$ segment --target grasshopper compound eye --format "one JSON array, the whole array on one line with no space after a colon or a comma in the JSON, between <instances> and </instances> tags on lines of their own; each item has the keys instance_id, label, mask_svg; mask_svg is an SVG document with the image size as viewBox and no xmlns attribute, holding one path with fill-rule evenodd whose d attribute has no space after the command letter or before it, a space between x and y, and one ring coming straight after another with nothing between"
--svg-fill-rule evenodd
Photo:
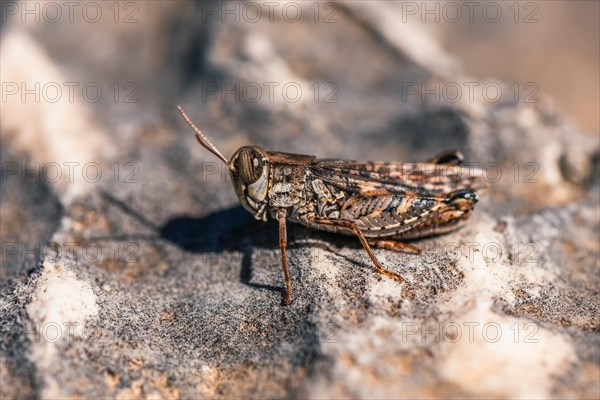
<instances>
[{"instance_id":1,"label":"grasshopper compound eye","mask_svg":"<svg viewBox=\"0 0 600 400\"><path fill-rule=\"evenodd\" d=\"M251 184L257 181L263 175L263 165L265 164L265 160L259 152L251 148L240 151L238 159L237 160L236 167L241 177L246 184Z\"/></svg>"},{"instance_id":2,"label":"grasshopper compound eye","mask_svg":"<svg viewBox=\"0 0 600 400\"><path fill-rule=\"evenodd\" d=\"M265 220L268 203L267 195L269 187L269 172L270 168L267 151L257 146L244 146L236 151L229 163L232 181L234 188L242 206L254 215L256 219Z\"/></svg>"}]
</instances>

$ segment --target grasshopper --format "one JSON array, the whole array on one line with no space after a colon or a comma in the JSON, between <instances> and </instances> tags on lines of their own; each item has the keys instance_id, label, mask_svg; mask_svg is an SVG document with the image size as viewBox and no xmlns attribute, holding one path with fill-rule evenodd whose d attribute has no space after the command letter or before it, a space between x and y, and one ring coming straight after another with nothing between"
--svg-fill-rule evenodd
<instances>
[{"instance_id":1,"label":"grasshopper","mask_svg":"<svg viewBox=\"0 0 600 400\"><path fill-rule=\"evenodd\" d=\"M376 269L385 276L403 282L402 276L383 267L370 247L389 249L418 254L422 251L414 244L401 241L447 233L463 226L471 214L479 198L477 194L487 188L481 169L462 167L463 157L459 151L446 151L422 163L376 162L361 162L332 159L319 159L314 156L268 151L256 145L240 147L228 161L191 120L179 105L178 110L195 133L199 143L216 156L228 167L235 191L242 206L260 220L267 221L267 214L279 222L279 244L286 287L284 303L291 303L292 288L286 253L287 241L286 221L321 230L357 236Z\"/></svg>"}]
</instances>

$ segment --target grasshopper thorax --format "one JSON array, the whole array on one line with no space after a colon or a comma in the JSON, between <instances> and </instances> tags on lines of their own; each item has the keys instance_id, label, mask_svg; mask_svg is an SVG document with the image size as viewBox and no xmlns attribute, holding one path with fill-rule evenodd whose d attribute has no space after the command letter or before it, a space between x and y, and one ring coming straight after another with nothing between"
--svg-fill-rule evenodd
<instances>
[{"instance_id":1,"label":"grasshopper thorax","mask_svg":"<svg viewBox=\"0 0 600 400\"><path fill-rule=\"evenodd\" d=\"M235 191L243 207L253 214L256 219L266 220L266 214L268 201L267 196L269 185L269 161L267 152L259 146L244 146L237 150L229 162L229 168Z\"/></svg>"}]
</instances>

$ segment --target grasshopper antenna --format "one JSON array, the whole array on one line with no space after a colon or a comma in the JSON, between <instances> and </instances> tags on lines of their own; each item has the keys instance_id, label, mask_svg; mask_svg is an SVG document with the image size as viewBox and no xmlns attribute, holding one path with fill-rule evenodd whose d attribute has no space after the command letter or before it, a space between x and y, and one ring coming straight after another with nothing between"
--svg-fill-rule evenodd
<instances>
[{"instance_id":1,"label":"grasshopper antenna","mask_svg":"<svg viewBox=\"0 0 600 400\"><path fill-rule=\"evenodd\" d=\"M229 167L230 163L209 140L191 120L188 116L184 111L181 106L177 105L179 111L188 124L194 131L196 135L196 138L200 144L220 159Z\"/></svg>"}]
</instances>

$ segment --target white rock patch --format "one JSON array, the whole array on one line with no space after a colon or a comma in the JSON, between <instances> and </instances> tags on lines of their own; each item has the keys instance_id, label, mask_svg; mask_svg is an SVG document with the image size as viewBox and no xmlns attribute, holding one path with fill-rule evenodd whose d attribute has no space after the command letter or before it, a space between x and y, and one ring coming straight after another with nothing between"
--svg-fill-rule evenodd
<instances>
[{"instance_id":1,"label":"white rock patch","mask_svg":"<svg viewBox=\"0 0 600 400\"><path fill-rule=\"evenodd\" d=\"M565 372L575 360L572 344L566 339L524 320L499 315L490 311L489 304L482 302L470 313L466 315L459 321L455 321L461 328L461 335L456 338L456 342L443 341L439 371L443 378L476 395L494 396L500 398L548 398L553 380L551 376L558 376Z\"/></svg>"},{"instance_id":2,"label":"white rock patch","mask_svg":"<svg viewBox=\"0 0 600 400\"><path fill-rule=\"evenodd\" d=\"M85 322L98 315L98 307L96 303L96 296L88 282L79 280L71 270L61 264L45 261L42 266L41 273L36 282L36 288L29 303L26 308L27 313L34 325L31 330L36 333L32 337L32 343L30 359L40 371L51 369L55 363L59 344L84 336ZM42 373L46 378L43 393L46 398L60 396L60 384L51 378L52 374Z\"/></svg>"},{"instance_id":3,"label":"white rock patch","mask_svg":"<svg viewBox=\"0 0 600 400\"><path fill-rule=\"evenodd\" d=\"M539 283L555 279L553 272L543 270L536 264L511 265L504 255L492 263L486 255L485 246L490 243L499 244L505 253L509 251L501 235L490 229L494 225L484 218L472 230L479 232L475 237L473 251L460 258L457 266L464 273L464 282L441 308L451 317L446 323L460 327L460 334L449 340L443 340L440 352L440 374L449 381L476 395L496 396L502 398L547 398L551 392L552 376L562 375L576 359L574 349L570 341L527 320L499 314L493 311L493 299L500 298L509 304L515 305L515 297L510 287L531 272L535 275Z\"/></svg>"}]
</instances>

